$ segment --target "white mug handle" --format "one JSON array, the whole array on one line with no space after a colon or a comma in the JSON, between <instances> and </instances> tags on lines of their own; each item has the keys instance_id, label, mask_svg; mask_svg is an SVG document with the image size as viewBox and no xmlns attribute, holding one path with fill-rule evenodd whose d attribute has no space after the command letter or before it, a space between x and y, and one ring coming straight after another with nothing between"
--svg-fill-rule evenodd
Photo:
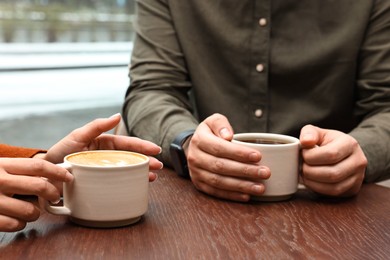
<instances>
[{"instance_id":1,"label":"white mug handle","mask_svg":"<svg viewBox=\"0 0 390 260\"><path fill-rule=\"evenodd\" d=\"M68 207L64 206L54 206L53 204L46 200L43 201L43 202L45 210L50 213L56 215L67 215L67 216L71 215L71 211ZM71 172L71 165L65 162L63 163L57 164L57 165L66 169ZM63 198L60 199L63 200Z\"/></svg>"}]
</instances>

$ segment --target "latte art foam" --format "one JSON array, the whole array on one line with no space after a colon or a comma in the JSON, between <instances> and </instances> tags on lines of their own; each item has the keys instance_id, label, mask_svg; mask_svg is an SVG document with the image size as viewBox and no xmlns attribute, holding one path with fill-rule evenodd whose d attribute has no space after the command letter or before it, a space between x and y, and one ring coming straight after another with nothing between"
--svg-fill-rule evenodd
<instances>
[{"instance_id":1,"label":"latte art foam","mask_svg":"<svg viewBox=\"0 0 390 260\"><path fill-rule=\"evenodd\" d=\"M115 166L122 166L130 164L126 161L120 160L108 160L104 159L99 162L98 161L98 165L110 166L114 165Z\"/></svg>"},{"instance_id":2,"label":"latte art foam","mask_svg":"<svg viewBox=\"0 0 390 260\"><path fill-rule=\"evenodd\" d=\"M128 153L124 152L104 151L92 151L88 152L85 152L73 155L67 158L68 161L74 164L89 166L95 166L99 167L100 166L104 167L115 166L123 166L137 164L145 161L144 158L136 154Z\"/></svg>"}]
</instances>

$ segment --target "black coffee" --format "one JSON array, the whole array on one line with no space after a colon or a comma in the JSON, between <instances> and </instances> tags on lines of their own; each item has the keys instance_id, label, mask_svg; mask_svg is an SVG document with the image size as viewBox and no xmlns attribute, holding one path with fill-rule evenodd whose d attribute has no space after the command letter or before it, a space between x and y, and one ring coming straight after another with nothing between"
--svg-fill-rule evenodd
<instances>
[{"instance_id":1,"label":"black coffee","mask_svg":"<svg viewBox=\"0 0 390 260\"><path fill-rule=\"evenodd\" d=\"M259 138L257 139L248 139L238 140L240 141L249 143L262 144L280 144L285 144L290 143L285 141L280 140L270 139L263 139Z\"/></svg>"}]
</instances>

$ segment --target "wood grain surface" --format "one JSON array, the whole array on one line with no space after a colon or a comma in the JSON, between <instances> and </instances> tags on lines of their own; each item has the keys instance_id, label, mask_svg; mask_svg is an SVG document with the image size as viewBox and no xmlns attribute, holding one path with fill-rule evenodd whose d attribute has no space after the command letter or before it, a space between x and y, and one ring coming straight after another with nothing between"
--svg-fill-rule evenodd
<instances>
[{"instance_id":1,"label":"wood grain surface","mask_svg":"<svg viewBox=\"0 0 390 260\"><path fill-rule=\"evenodd\" d=\"M43 213L39 220L29 224L23 231L12 233L0 233L0 259L390 259L390 189L373 184L364 185L359 195L351 199L335 199L320 197L304 189L300 189L290 201L268 203L260 202L238 203L216 199L199 192L194 188L190 181L177 177L173 171L165 169L160 171L158 180L150 184L150 194L148 211L137 224L121 228L107 229L98 229L81 227L69 222L67 218Z\"/></svg>"}]
</instances>

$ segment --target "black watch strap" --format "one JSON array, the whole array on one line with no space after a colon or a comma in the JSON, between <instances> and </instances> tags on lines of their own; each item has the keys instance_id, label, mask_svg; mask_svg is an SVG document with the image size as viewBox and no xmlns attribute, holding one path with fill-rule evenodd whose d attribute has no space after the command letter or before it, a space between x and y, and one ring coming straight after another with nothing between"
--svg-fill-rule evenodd
<instances>
[{"instance_id":1,"label":"black watch strap","mask_svg":"<svg viewBox=\"0 0 390 260\"><path fill-rule=\"evenodd\" d=\"M191 136L196 131L194 130L188 130L183 132L182 132L176 136L173 142L171 143L170 148L170 154L173 168L177 173L180 176L186 178L190 178L189 173L186 156L185 155L184 150L182 146L187 138Z\"/></svg>"},{"instance_id":2,"label":"black watch strap","mask_svg":"<svg viewBox=\"0 0 390 260\"><path fill-rule=\"evenodd\" d=\"M174 140L173 143L178 144L182 146L187 138L190 136L192 136L194 134L195 130L189 130L182 132L177 135Z\"/></svg>"}]
</instances>

